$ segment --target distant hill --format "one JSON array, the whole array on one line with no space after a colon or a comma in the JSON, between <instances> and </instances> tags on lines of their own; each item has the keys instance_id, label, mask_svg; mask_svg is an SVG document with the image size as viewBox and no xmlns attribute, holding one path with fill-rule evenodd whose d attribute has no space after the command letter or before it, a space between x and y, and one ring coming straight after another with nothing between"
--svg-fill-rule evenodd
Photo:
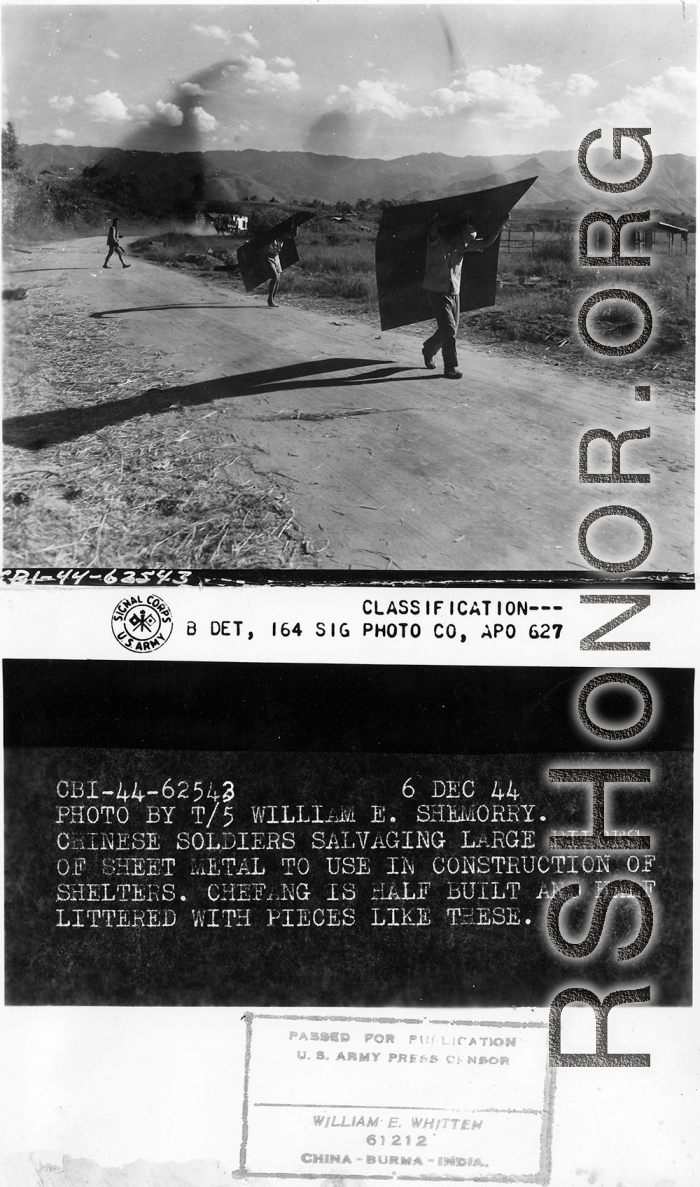
<instances>
[{"instance_id":1,"label":"distant hill","mask_svg":"<svg viewBox=\"0 0 700 1187\"><path fill-rule=\"evenodd\" d=\"M637 190L616 195L593 191L578 171L575 151L546 151L536 154L452 157L441 153L426 153L389 160L326 156L305 152L269 152L257 150L163 153L120 149L41 144L19 147L25 170L34 176L58 174L75 178L86 168L104 182L106 195L110 184L133 195L152 214L172 209L174 204L220 199L234 201L248 199L309 202L318 199L325 202L390 199L404 201L418 201L507 183L528 176L537 175L537 181L521 201L520 209L581 212L585 209L633 210L646 206L691 214L695 209L695 159L678 153L656 156L649 180ZM629 157L614 162L609 151L595 146L589 154L590 169L609 179L633 175L636 165Z\"/></svg>"},{"instance_id":2,"label":"distant hill","mask_svg":"<svg viewBox=\"0 0 700 1187\"><path fill-rule=\"evenodd\" d=\"M574 162L557 170L548 167L541 158L552 154L543 154L539 157L528 157L513 166L478 177L479 189L502 185L529 176L536 176L537 180L519 203L519 209L536 209L544 211L577 213L598 208L613 211L629 211L646 207L690 214L695 212L695 159L679 154L658 156L654 160L651 176L637 190L616 194L596 192L583 180L574 156ZM610 154L589 153L589 167L607 180L634 177L635 165L632 159L623 157L619 162L611 160ZM425 200L449 193L458 193L472 183L466 172L438 192L433 185L412 191L407 197L412 201Z\"/></svg>"}]
</instances>

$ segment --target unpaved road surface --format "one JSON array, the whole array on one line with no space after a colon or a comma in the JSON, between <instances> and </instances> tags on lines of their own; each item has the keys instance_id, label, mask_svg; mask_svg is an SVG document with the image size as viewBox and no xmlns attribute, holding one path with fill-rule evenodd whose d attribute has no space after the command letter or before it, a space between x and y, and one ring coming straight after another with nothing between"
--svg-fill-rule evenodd
<instances>
[{"instance_id":1,"label":"unpaved road surface","mask_svg":"<svg viewBox=\"0 0 700 1187\"><path fill-rule=\"evenodd\" d=\"M102 270L102 240L81 239L13 256L6 283L30 287L46 268L62 271L61 310L74 308L76 318L97 317L118 320L118 345L126 366L136 350L155 344L173 365L189 373L184 385L115 402L106 391L81 420L80 434L139 416L152 416L173 406L216 412L208 421L213 438L235 437L238 451L255 455L255 472L272 476L288 494L299 526L315 546L322 567L399 571L547 570L594 571L578 550L578 526L592 510L612 504L631 506L646 516L653 529L653 548L641 571L688 571L692 565L692 417L676 400L653 390L650 404L637 402L631 385L587 379L525 359L504 358L461 344L462 381L449 381L422 366L419 338L330 314L311 313L286 304L282 278L281 308L268 309L263 289L249 295L132 257L128 272L114 258L109 273ZM591 484L579 482L578 458L580 437L592 427L618 433L651 427L650 439L626 442L622 450L622 471L649 473L650 484ZM608 517L596 522L587 535L592 553L606 560L623 561L638 554L643 532L630 518ZM590 470L610 472L610 445L590 447ZM36 422L28 417L25 445L32 449ZM64 440L76 435L75 422L66 417Z\"/></svg>"}]
</instances>

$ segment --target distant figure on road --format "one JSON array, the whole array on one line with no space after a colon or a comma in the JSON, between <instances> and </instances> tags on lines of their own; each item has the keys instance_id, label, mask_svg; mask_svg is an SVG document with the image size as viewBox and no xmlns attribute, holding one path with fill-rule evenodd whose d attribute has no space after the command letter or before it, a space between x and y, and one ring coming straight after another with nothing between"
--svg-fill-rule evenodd
<instances>
[{"instance_id":1,"label":"distant figure on road","mask_svg":"<svg viewBox=\"0 0 700 1187\"><path fill-rule=\"evenodd\" d=\"M445 378L460 379L463 373L458 370L456 342L460 311L460 288L463 257L466 253L483 251L493 243L502 229L501 224L484 238L479 238L475 227L466 220L458 224L442 222L437 214L429 221L426 256L426 269L422 287L426 292L438 326L435 333L424 342L422 350L425 366L435 370L434 356L442 349Z\"/></svg>"},{"instance_id":2,"label":"distant figure on road","mask_svg":"<svg viewBox=\"0 0 700 1187\"><path fill-rule=\"evenodd\" d=\"M119 242L119 230L118 226L119 222L119 218L114 218L110 226L108 234L107 243L109 250L102 268L108 268L108 263L113 254L116 252L123 268L130 268L129 264L124 263L123 254L123 250Z\"/></svg>"},{"instance_id":3,"label":"distant figure on road","mask_svg":"<svg viewBox=\"0 0 700 1187\"><path fill-rule=\"evenodd\" d=\"M268 306L277 307L276 297L278 292L282 269L279 256L284 243L284 239L272 239L261 247L260 252L265 268L270 280L268 291ZM296 237L296 227L292 228L291 236Z\"/></svg>"}]
</instances>

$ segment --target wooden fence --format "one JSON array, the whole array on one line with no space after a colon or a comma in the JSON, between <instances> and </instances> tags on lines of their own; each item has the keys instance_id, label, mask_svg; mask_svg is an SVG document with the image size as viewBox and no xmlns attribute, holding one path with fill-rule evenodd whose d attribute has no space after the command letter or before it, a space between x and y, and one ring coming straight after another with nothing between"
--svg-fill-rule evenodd
<instances>
[{"instance_id":1,"label":"wooden fence","mask_svg":"<svg viewBox=\"0 0 700 1187\"><path fill-rule=\"evenodd\" d=\"M509 254L516 251L533 251L535 246L535 240L536 232L533 230L519 230L508 227L502 232L501 239L501 250Z\"/></svg>"}]
</instances>

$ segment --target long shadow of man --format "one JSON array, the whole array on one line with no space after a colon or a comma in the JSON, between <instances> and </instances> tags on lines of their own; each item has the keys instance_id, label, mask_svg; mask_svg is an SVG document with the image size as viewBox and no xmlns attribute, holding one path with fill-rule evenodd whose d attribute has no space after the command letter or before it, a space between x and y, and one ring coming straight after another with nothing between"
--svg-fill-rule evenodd
<instances>
[{"instance_id":1,"label":"long shadow of man","mask_svg":"<svg viewBox=\"0 0 700 1187\"><path fill-rule=\"evenodd\" d=\"M165 389L153 388L123 400L95 404L7 418L3 423L3 437L5 444L31 450L38 450L76 439L111 425L121 424L142 415L158 415L176 407L192 407L217 400L311 388L353 387L386 381L397 374L414 368L393 365L376 368L377 360L336 358L282 366ZM376 367L373 371L342 377L314 378L327 372L342 371L362 367Z\"/></svg>"}]
</instances>

